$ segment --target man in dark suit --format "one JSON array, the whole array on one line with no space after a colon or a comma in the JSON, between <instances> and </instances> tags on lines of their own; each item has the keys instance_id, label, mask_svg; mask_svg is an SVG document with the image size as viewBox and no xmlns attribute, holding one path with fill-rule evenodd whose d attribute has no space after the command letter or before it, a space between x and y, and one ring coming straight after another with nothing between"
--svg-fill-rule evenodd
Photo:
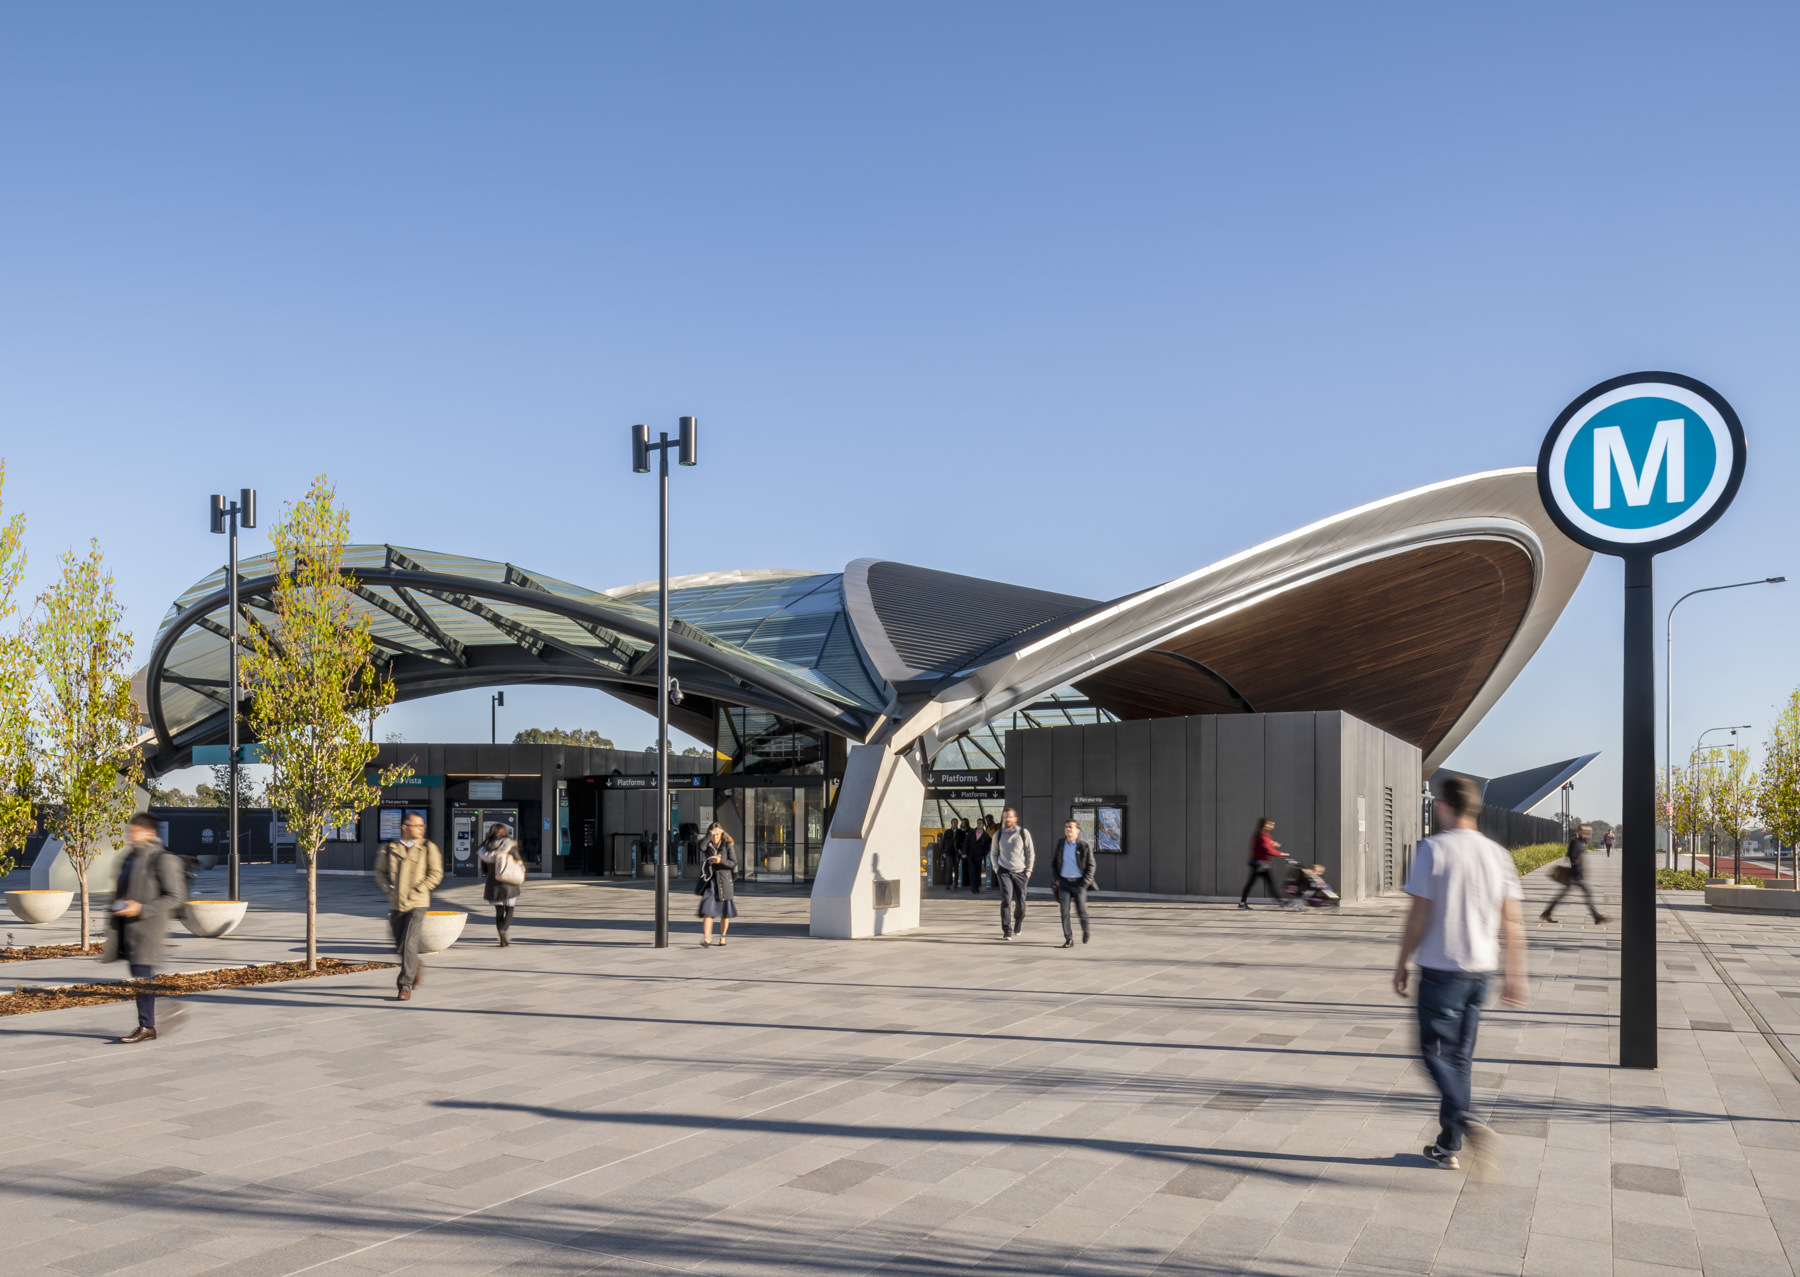
<instances>
[{"instance_id":1,"label":"man in dark suit","mask_svg":"<svg viewBox=\"0 0 1800 1277\"><path fill-rule=\"evenodd\" d=\"M1058 902L1065 939L1063 948L1073 947L1074 942L1071 921L1071 902L1079 917L1083 944L1089 943L1091 935L1086 898L1087 892L1095 886L1095 858L1091 846L1081 837L1078 823L1071 820L1065 823L1065 838L1052 850L1051 857L1053 889Z\"/></svg>"}]
</instances>

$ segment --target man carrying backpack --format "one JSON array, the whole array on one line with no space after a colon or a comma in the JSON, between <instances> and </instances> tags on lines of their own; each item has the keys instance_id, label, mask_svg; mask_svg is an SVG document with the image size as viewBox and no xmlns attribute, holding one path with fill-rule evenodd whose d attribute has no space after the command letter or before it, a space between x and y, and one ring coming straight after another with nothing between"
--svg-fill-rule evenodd
<instances>
[{"instance_id":1,"label":"man carrying backpack","mask_svg":"<svg viewBox=\"0 0 1800 1277\"><path fill-rule=\"evenodd\" d=\"M127 824L127 851L120 867L101 961L126 960L133 980L154 980L163 954L169 922L186 904L187 873L181 859L166 850L160 840L158 824L148 813L136 813ZM116 1041L132 1045L156 1039L156 994L141 991L137 996L138 1029Z\"/></svg>"}]
</instances>

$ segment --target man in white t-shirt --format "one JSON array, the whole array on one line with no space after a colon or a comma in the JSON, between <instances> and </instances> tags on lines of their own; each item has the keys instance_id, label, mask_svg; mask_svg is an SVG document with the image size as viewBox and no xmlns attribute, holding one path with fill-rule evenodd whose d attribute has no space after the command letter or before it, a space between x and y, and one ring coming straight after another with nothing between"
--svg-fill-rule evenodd
<instances>
[{"instance_id":1,"label":"man in white t-shirt","mask_svg":"<svg viewBox=\"0 0 1800 1277\"><path fill-rule=\"evenodd\" d=\"M1456 1170L1465 1135L1470 1136L1478 1158L1492 1157L1491 1131L1471 1118L1471 1069L1481 1009L1492 976L1505 964L1501 998L1509 1006L1523 1006L1526 990L1520 883L1510 853L1475 829L1482 796L1473 781L1453 776L1439 786L1434 807L1439 832L1419 843L1404 888L1412 900L1393 978L1396 994L1406 996L1411 960L1420 967L1417 1009L1422 1059L1440 1094L1440 1135L1423 1153L1437 1165Z\"/></svg>"}]
</instances>

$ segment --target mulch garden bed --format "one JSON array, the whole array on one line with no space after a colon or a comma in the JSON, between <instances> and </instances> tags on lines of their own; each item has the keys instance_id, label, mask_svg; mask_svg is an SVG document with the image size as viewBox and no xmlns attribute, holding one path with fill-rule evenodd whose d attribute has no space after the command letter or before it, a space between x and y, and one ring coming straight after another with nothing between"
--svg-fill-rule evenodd
<instances>
[{"instance_id":1,"label":"mulch garden bed","mask_svg":"<svg viewBox=\"0 0 1800 1277\"><path fill-rule=\"evenodd\" d=\"M0 947L0 963L64 957L80 956L100 953L102 946L100 942L92 942L84 949L78 944L11 946Z\"/></svg>"},{"instance_id":2,"label":"mulch garden bed","mask_svg":"<svg viewBox=\"0 0 1800 1277\"><path fill-rule=\"evenodd\" d=\"M141 992L149 991L161 996L176 996L224 988L234 988L393 968L396 964L388 962L353 963L331 958L319 958L315 971L308 972L304 962L268 963L190 973L167 973L148 981L123 980L50 986L18 985L13 993L0 995L0 1017L72 1007L97 1005L132 1000ZM43 946L74 950L77 946Z\"/></svg>"}]
</instances>

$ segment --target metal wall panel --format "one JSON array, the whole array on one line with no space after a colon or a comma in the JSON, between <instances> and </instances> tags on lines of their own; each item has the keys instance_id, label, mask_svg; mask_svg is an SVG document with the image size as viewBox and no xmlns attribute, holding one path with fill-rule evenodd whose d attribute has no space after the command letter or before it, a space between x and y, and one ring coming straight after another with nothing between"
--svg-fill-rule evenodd
<instances>
[{"instance_id":1,"label":"metal wall panel","mask_svg":"<svg viewBox=\"0 0 1800 1277\"><path fill-rule=\"evenodd\" d=\"M1128 854L1137 854L1139 841L1147 841L1150 856L1151 890L1160 894L1188 894L1188 864L1187 787L1189 720L1180 718L1150 719L1150 797L1147 820L1128 829L1127 840Z\"/></svg>"},{"instance_id":2,"label":"metal wall panel","mask_svg":"<svg viewBox=\"0 0 1800 1277\"><path fill-rule=\"evenodd\" d=\"M1033 849L1038 863L1034 867L1031 881L1041 886L1049 882L1048 858L1057 839L1041 832L1055 824L1060 828L1060 818L1056 815L1055 799L1026 797L1020 819L1033 838ZM990 894L990 899L998 899Z\"/></svg>"},{"instance_id":3,"label":"metal wall panel","mask_svg":"<svg viewBox=\"0 0 1800 1277\"><path fill-rule=\"evenodd\" d=\"M1112 787L1097 792L1124 796L1126 800L1126 853L1116 858L1117 890L1143 893L1152 891L1155 858L1165 854L1178 857L1177 849L1163 849L1148 835L1153 796L1151 769L1151 721L1142 719L1124 721L1113 725L1116 737L1114 781ZM1137 821L1147 827L1140 832L1136 827Z\"/></svg>"},{"instance_id":4,"label":"metal wall panel","mask_svg":"<svg viewBox=\"0 0 1800 1277\"><path fill-rule=\"evenodd\" d=\"M1218 882L1218 845L1216 825L1217 767L1217 718L1212 716L1190 717L1188 769L1191 784L1187 804L1189 893L1200 895L1223 894Z\"/></svg>"},{"instance_id":5,"label":"metal wall panel","mask_svg":"<svg viewBox=\"0 0 1800 1277\"><path fill-rule=\"evenodd\" d=\"M1047 729L1052 751L1052 782L1050 795L1065 803L1068 797L1081 789L1083 784L1084 732L1089 729L1078 726L1063 726Z\"/></svg>"},{"instance_id":6,"label":"metal wall panel","mask_svg":"<svg viewBox=\"0 0 1800 1277\"><path fill-rule=\"evenodd\" d=\"M1217 799L1214 805L1216 838L1217 888L1214 894L1225 894L1239 890L1248 871L1249 848L1263 810L1265 785L1264 764L1266 715L1231 715L1217 717Z\"/></svg>"},{"instance_id":7,"label":"metal wall panel","mask_svg":"<svg viewBox=\"0 0 1800 1277\"><path fill-rule=\"evenodd\" d=\"M1343 850L1345 846L1343 824L1343 714L1335 710L1314 713L1314 783L1315 801L1313 817L1315 862L1324 865L1327 879L1349 900L1343 885Z\"/></svg>"},{"instance_id":8,"label":"metal wall panel","mask_svg":"<svg viewBox=\"0 0 1800 1277\"><path fill-rule=\"evenodd\" d=\"M1265 778L1263 813L1277 821L1274 836L1288 855L1303 863L1314 863L1317 844L1314 814L1315 720L1312 712L1274 713L1265 716L1264 774Z\"/></svg>"},{"instance_id":9,"label":"metal wall panel","mask_svg":"<svg viewBox=\"0 0 1800 1277\"><path fill-rule=\"evenodd\" d=\"M1014 776L1013 758L1018 757L1021 761L1018 796L1047 797L1053 793L1051 736L1042 731L1019 732L1009 731L1007 735L1006 752L1008 793L1013 794ZM1020 749L1015 753L1014 744L1015 737L1022 742Z\"/></svg>"}]
</instances>

